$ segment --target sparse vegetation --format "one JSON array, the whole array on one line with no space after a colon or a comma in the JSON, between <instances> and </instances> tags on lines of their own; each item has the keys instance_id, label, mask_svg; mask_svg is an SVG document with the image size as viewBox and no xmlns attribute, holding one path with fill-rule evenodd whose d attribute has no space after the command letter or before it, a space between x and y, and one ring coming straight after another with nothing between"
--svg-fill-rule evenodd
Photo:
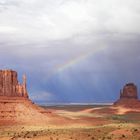
<instances>
[{"instance_id":1,"label":"sparse vegetation","mask_svg":"<svg viewBox=\"0 0 140 140\"><path fill-rule=\"evenodd\" d=\"M117 114L109 114L105 115L100 113L100 117L95 113L94 112L90 114L86 112L81 112L85 114L83 115L79 114L77 112L72 112L73 114L64 114L62 115L66 115L67 118L74 117L73 121L74 120L76 120L73 125L70 128L69 125L65 125L61 127L61 125L55 127L51 126L27 126L8 126L4 128L5 129L0 128L0 140L4 140L1 138L10 138L5 140L7 140L11 139L12 140L24 139L31 140L119 140L140 140L139 138L140 130L140 113L131 113L119 115ZM87 123L86 128L85 126L84 128L85 124ZM77 113L78 115L74 115ZM79 126L76 124L80 124ZM103 121L102 123L100 122Z\"/></svg>"}]
</instances>

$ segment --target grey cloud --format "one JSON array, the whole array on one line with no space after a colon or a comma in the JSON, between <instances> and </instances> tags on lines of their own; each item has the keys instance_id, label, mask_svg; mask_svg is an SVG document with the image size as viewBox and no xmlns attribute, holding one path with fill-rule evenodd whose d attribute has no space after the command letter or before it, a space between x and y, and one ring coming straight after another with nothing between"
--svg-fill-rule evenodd
<instances>
[{"instance_id":1,"label":"grey cloud","mask_svg":"<svg viewBox=\"0 0 140 140\"><path fill-rule=\"evenodd\" d=\"M55 1L47 0L29 0L31 1L23 0L19 1L15 0L5 1L0 3L0 8L5 7L8 9L1 11L0 16L1 20L0 25L0 68L11 68L17 70L21 74L26 72L28 76L29 88L31 95L34 100L38 97L36 95L39 91L45 98L45 93L52 93L53 99L60 101L64 100L68 101L73 100L84 101L105 100L114 100L117 96L119 88L126 82L133 81L139 85L139 55L140 49L139 45L140 29L139 31L140 13L139 0L110 0L106 1L98 0L77 0L65 1L59 0ZM80 56L87 54L82 60L69 67L65 70L61 72L57 72L57 69L73 60L80 58Z\"/></svg>"}]
</instances>

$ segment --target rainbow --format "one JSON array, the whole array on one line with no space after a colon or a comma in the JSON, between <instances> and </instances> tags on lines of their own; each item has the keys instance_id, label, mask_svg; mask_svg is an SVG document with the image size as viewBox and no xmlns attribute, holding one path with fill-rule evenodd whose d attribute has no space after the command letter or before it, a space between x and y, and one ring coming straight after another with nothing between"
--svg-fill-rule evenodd
<instances>
[{"instance_id":1,"label":"rainbow","mask_svg":"<svg viewBox=\"0 0 140 140\"><path fill-rule=\"evenodd\" d=\"M64 63L60 65L57 65L52 71L51 69L51 73L50 76L61 73L62 72L65 70L67 70L69 68L74 66L84 60L89 58L91 56L100 51L102 51L106 48L104 47L100 47L95 49L94 47L89 50L88 51L88 52L81 53L81 54L77 56L72 58Z\"/></svg>"}]
</instances>

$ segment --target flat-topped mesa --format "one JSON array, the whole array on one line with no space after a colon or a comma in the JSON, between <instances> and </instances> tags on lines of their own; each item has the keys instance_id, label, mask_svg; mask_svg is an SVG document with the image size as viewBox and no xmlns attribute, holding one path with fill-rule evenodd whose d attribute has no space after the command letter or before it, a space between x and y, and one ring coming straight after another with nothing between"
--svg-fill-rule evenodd
<instances>
[{"instance_id":1,"label":"flat-topped mesa","mask_svg":"<svg viewBox=\"0 0 140 140\"><path fill-rule=\"evenodd\" d=\"M138 99L137 86L133 83L129 83L127 84L122 88L124 89L120 91L120 99L125 98Z\"/></svg>"},{"instance_id":2,"label":"flat-topped mesa","mask_svg":"<svg viewBox=\"0 0 140 140\"><path fill-rule=\"evenodd\" d=\"M0 70L0 96L13 97L23 97L28 98L28 95L26 87L26 77L27 76L23 75L23 82L21 85L18 81L17 76L17 72L12 70Z\"/></svg>"}]
</instances>

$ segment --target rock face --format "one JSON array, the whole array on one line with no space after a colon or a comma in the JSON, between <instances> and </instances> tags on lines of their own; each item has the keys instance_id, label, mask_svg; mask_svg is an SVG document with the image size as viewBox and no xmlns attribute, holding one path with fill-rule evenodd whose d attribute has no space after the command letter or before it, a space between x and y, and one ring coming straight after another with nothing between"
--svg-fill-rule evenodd
<instances>
[{"instance_id":1,"label":"rock face","mask_svg":"<svg viewBox=\"0 0 140 140\"><path fill-rule=\"evenodd\" d=\"M116 105L121 105L127 107L135 108L136 107L140 107L140 101L138 99L138 95L137 86L133 83L129 83L127 84L122 88L124 89L120 91L120 99L119 99L113 104Z\"/></svg>"},{"instance_id":2,"label":"rock face","mask_svg":"<svg viewBox=\"0 0 140 140\"><path fill-rule=\"evenodd\" d=\"M137 86L136 85L132 83L129 83L125 85L123 89L123 90L120 91L120 99L126 98L133 99L138 99Z\"/></svg>"},{"instance_id":3,"label":"rock face","mask_svg":"<svg viewBox=\"0 0 140 140\"><path fill-rule=\"evenodd\" d=\"M43 123L48 121L48 114L50 114L50 111L46 111L46 110L33 103L32 102L28 97L28 95L26 87L26 78L27 77L23 76L23 82L21 85L18 81L17 76L17 72L12 70L0 70L0 125L20 124L27 124L32 123L30 124L41 123L41 122Z\"/></svg>"},{"instance_id":4,"label":"rock face","mask_svg":"<svg viewBox=\"0 0 140 140\"><path fill-rule=\"evenodd\" d=\"M28 94L26 88L26 77L27 76L23 75L23 83L21 84L18 82L17 77L17 72L10 70L0 70L0 96L16 97L23 97L28 98Z\"/></svg>"}]
</instances>

